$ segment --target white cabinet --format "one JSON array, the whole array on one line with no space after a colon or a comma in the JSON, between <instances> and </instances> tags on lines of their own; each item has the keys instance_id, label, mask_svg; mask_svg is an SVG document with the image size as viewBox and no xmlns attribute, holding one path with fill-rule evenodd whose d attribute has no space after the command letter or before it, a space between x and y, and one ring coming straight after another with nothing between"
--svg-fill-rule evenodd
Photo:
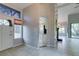
<instances>
[{"instance_id":1,"label":"white cabinet","mask_svg":"<svg viewBox=\"0 0 79 59\"><path fill-rule=\"evenodd\" d=\"M3 30L2 35L2 42L1 40L2 44L2 50L9 48L11 48L13 45L13 28L8 26L3 26L3 28L2 32Z\"/></svg>"},{"instance_id":2,"label":"white cabinet","mask_svg":"<svg viewBox=\"0 0 79 59\"><path fill-rule=\"evenodd\" d=\"M2 26L0 26L0 52L2 49L2 45L1 47L2 43L1 45L2 41L1 43L2 39Z\"/></svg>"},{"instance_id":3,"label":"white cabinet","mask_svg":"<svg viewBox=\"0 0 79 59\"><path fill-rule=\"evenodd\" d=\"M13 41L14 35L13 32L14 34L13 26L9 26L9 24L3 24L1 25L0 26L0 51L13 47Z\"/></svg>"}]
</instances>

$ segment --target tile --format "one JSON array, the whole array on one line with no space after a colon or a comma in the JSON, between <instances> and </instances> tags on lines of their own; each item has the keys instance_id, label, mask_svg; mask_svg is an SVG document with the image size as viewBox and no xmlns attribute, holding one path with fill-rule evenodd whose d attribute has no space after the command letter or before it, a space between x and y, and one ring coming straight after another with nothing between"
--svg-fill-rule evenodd
<instances>
[{"instance_id":1,"label":"tile","mask_svg":"<svg viewBox=\"0 0 79 59\"><path fill-rule=\"evenodd\" d=\"M31 47L26 45L22 45L17 47L8 49L0 52L0 56L79 56L79 49L78 42L79 44L79 39L75 39L63 38L63 41L62 42L58 42L57 45L57 47L55 48L50 47L46 47L38 48L39 49Z\"/></svg>"}]
</instances>

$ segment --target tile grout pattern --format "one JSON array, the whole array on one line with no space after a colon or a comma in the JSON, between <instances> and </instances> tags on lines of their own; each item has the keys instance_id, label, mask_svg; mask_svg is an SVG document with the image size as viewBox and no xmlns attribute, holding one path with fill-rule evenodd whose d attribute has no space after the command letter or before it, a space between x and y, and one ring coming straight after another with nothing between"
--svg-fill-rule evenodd
<instances>
[{"instance_id":1,"label":"tile grout pattern","mask_svg":"<svg viewBox=\"0 0 79 59\"><path fill-rule=\"evenodd\" d=\"M26 45L22 45L17 47L8 49L0 52L0 56L73 56L77 55L78 57L79 53L79 50L78 52L79 46L78 47L79 40L77 39L70 39L67 38L63 39L63 42L58 42L58 43L56 48L47 47L39 48L38 49L34 48L31 47Z\"/></svg>"}]
</instances>

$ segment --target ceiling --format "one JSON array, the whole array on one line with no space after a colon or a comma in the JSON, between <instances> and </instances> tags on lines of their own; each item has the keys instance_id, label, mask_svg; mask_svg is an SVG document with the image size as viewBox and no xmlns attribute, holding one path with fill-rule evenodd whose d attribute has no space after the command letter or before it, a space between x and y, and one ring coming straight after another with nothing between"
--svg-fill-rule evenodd
<instances>
[{"instance_id":1,"label":"ceiling","mask_svg":"<svg viewBox=\"0 0 79 59\"><path fill-rule=\"evenodd\" d=\"M32 4L30 3L3 3L3 4L15 9L22 10L26 7L30 6Z\"/></svg>"},{"instance_id":2,"label":"ceiling","mask_svg":"<svg viewBox=\"0 0 79 59\"><path fill-rule=\"evenodd\" d=\"M3 3L3 4L15 9L20 10L20 11L24 9L24 8L29 6L33 4L31 3ZM57 6L60 7L67 5L69 4L67 3L57 3Z\"/></svg>"},{"instance_id":3,"label":"ceiling","mask_svg":"<svg viewBox=\"0 0 79 59\"><path fill-rule=\"evenodd\" d=\"M61 6L66 3L57 3L58 6Z\"/></svg>"},{"instance_id":4,"label":"ceiling","mask_svg":"<svg viewBox=\"0 0 79 59\"><path fill-rule=\"evenodd\" d=\"M66 6L72 3L57 3L57 6L58 8Z\"/></svg>"}]
</instances>

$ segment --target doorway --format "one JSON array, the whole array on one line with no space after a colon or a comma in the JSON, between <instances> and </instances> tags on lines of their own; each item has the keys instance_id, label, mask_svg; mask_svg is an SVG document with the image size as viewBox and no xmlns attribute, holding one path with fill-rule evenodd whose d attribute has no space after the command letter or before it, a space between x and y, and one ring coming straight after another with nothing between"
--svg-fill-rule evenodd
<instances>
[{"instance_id":1,"label":"doorway","mask_svg":"<svg viewBox=\"0 0 79 59\"><path fill-rule=\"evenodd\" d=\"M47 17L40 17L39 24L39 47L46 47L47 45L48 38L47 35L48 30L47 32L48 26L48 21Z\"/></svg>"},{"instance_id":2,"label":"doorway","mask_svg":"<svg viewBox=\"0 0 79 59\"><path fill-rule=\"evenodd\" d=\"M61 21L59 22L57 22L57 40L59 41L63 41L63 40L66 35L66 28L65 24L67 23Z\"/></svg>"}]
</instances>

